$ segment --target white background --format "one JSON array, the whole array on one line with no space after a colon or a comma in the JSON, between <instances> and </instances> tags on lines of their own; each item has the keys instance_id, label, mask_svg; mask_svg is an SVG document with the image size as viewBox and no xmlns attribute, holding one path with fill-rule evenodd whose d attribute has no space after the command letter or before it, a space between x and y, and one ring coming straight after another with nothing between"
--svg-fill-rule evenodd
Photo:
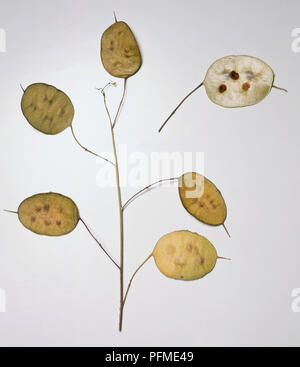
<instances>
[{"instance_id":1,"label":"white background","mask_svg":"<svg viewBox=\"0 0 300 367\"><path fill-rule=\"evenodd\" d=\"M143 55L143 67L128 82L127 98L116 131L117 144L128 144L128 152L178 151L204 152L206 174L221 190L228 206L227 225L232 235L230 240L222 229L206 226L187 214L179 201L176 187L152 190L129 207L125 214L126 280L152 250L157 240L164 234L177 229L196 231L210 239L221 256L231 257L233 261L219 261L213 272L203 279L192 282L175 281L162 276L152 259L137 276L125 308L123 334L117 332L119 297L119 275L81 225L71 234L62 238L40 237L26 230L12 214L0 212L0 288L5 289L7 297L7 313L0 313L0 346L300 346L300 313L292 313L292 289L300 287L299 208L299 70L300 54L292 51L292 30L299 26L300 1L185 1L104 1L98 0L0 1L0 27L6 30L7 53L0 53L0 138L1 156L0 207L15 210L23 199L38 192L57 191L72 197L80 209L81 215L115 257L119 254L117 197L115 188L98 188L96 180L99 166L94 158L83 151L73 142L69 129L57 136L46 136L31 128L21 113L20 102L22 95L19 82L25 87L34 82L46 82L64 90L70 97L76 109L74 128L81 142L96 151L111 151L110 132L101 97L95 89L112 79L102 66L99 55L100 34L113 22L112 10L116 11L118 19L126 21L135 33ZM289 89L289 94L274 89L265 100L253 107L238 109L225 109L210 103L203 88L190 98L159 135L156 130L181 98L203 80L207 69L214 60L229 54L248 54L265 60L276 71L275 84ZM117 80L119 88L108 91L110 107L115 109L121 94L121 81ZM136 188L123 188L124 199L135 192Z\"/></svg>"}]
</instances>

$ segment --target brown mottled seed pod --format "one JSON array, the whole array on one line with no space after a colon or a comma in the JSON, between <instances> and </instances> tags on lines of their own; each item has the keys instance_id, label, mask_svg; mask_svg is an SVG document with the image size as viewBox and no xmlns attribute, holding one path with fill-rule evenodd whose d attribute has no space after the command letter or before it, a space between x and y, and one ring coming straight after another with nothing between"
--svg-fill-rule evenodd
<instances>
[{"instance_id":1,"label":"brown mottled seed pod","mask_svg":"<svg viewBox=\"0 0 300 367\"><path fill-rule=\"evenodd\" d=\"M179 183L179 195L184 208L193 216L200 221L210 225L218 226L219 225L223 225L227 216L227 207L221 193L213 183L205 177L195 172L189 172L181 176Z\"/></svg>"},{"instance_id":2,"label":"brown mottled seed pod","mask_svg":"<svg viewBox=\"0 0 300 367\"><path fill-rule=\"evenodd\" d=\"M60 194L54 193L44 193L35 195L24 200L20 205L18 209L18 216L21 223L28 229L37 234L51 236L61 236L69 233L75 229L79 220L79 212L75 203L69 198Z\"/></svg>"},{"instance_id":3,"label":"brown mottled seed pod","mask_svg":"<svg viewBox=\"0 0 300 367\"><path fill-rule=\"evenodd\" d=\"M28 122L36 129L45 134L52 135L58 134L72 125L74 114L74 108L72 102L66 94L53 86L42 83L36 83L27 87L23 94L21 102L21 108L24 115Z\"/></svg>"},{"instance_id":4,"label":"brown mottled seed pod","mask_svg":"<svg viewBox=\"0 0 300 367\"><path fill-rule=\"evenodd\" d=\"M136 40L129 26L124 22L120 21L113 24L107 29L104 32L101 39L101 59L104 67L108 73L115 77L127 78L135 74L139 69L141 65L141 54Z\"/></svg>"},{"instance_id":5,"label":"brown mottled seed pod","mask_svg":"<svg viewBox=\"0 0 300 367\"><path fill-rule=\"evenodd\" d=\"M185 230L172 232L160 238L155 247L153 253L156 265L162 274L171 278L181 280L193 280L201 278L213 270L215 266L218 256L215 247L204 237L196 233Z\"/></svg>"}]
</instances>

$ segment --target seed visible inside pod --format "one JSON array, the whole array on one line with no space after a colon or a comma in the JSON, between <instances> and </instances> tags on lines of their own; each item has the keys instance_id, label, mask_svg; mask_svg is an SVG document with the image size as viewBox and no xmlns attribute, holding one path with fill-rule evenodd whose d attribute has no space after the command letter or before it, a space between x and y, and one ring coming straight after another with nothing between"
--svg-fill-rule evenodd
<instances>
[{"instance_id":1,"label":"seed visible inside pod","mask_svg":"<svg viewBox=\"0 0 300 367\"><path fill-rule=\"evenodd\" d=\"M116 22L107 29L104 32L101 39L101 58L103 65L107 72L113 76L123 78L127 78L135 74L139 69L141 65L141 54L136 40L129 26L124 22L120 21Z\"/></svg>"},{"instance_id":2,"label":"seed visible inside pod","mask_svg":"<svg viewBox=\"0 0 300 367\"><path fill-rule=\"evenodd\" d=\"M268 95L272 88L280 89L286 92L288 91L273 84L274 80L274 73L270 66L260 59L255 57L243 55L230 55L217 60L210 66L206 74L204 81L191 91L179 104L172 112L159 129L159 133L169 120L175 113L185 100L204 84L207 95L211 101L223 107L227 107L231 108L249 106L253 105L261 101Z\"/></svg>"},{"instance_id":3,"label":"seed visible inside pod","mask_svg":"<svg viewBox=\"0 0 300 367\"><path fill-rule=\"evenodd\" d=\"M213 183L205 177L195 172L189 172L182 175L179 181L179 195L184 208L193 216L200 221L207 224L216 226L220 225L224 225L227 215L227 207L221 193Z\"/></svg>"},{"instance_id":4,"label":"seed visible inside pod","mask_svg":"<svg viewBox=\"0 0 300 367\"><path fill-rule=\"evenodd\" d=\"M224 107L241 107L253 105L261 101L268 95L272 88L274 80L274 72L265 62L255 57L242 55L234 55L221 58L212 64L208 70L203 84L204 84L208 97L215 103ZM228 93L221 95L216 90L220 84L226 82ZM232 70L231 71L228 78L228 70ZM250 88L250 80L251 82L251 90L247 90ZM244 93L246 90L248 93Z\"/></svg>"},{"instance_id":5,"label":"seed visible inside pod","mask_svg":"<svg viewBox=\"0 0 300 367\"><path fill-rule=\"evenodd\" d=\"M242 88L244 91L248 91L249 87L250 89L250 84L247 82L242 84Z\"/></svg>"},{"instance_id":6,"label":"seed visible inside pod","mask_svg":"<svg viewBox=\"0 0 300 367\"><path fill-rule=\"evenodd\" d=\"M154 248L153 254L156 265L161 272L168 277L181 280L193 280L201 278L214 269L218 256L215 247L204 237L196 233L185 230L172 232L161 237ZM169 251L171 245L174 249L173 253Z\"/></svg>"},{"instance_id":7,"label":"seed visible inside pod","mask_svg":"<svg viewBox=\"0 0 300 367\"><path fill-rule=\"evenodd\" d=\"M66 94L53 86L42 83L36 83L27 87L22 96L21 107L23 113L28 122L36 129L43 133L50 135L54 135L64 131L67 127L71 127L74 115L74 108L72 102Z\"/></svg>"},{"instance_id":8,"label":"seed visible inside pod","mask_svg":"<svg viewBox=\"0 0 300 367\"><path fill-rule=\"evenodd\" d=\"M230 75L231 79L236 80L240 79L239 78L239 74L233 70L234 71L231 71Z\"/></svg>"},{"instance_id":9,"label":"seed visible inside pod","mask_svg":"<svg viewBox=\"0 0 300 367\"><path fill-rule=\"evenodd\" d=\"M225 92L227 88L225 84L221 84L218 89L219 93L224 93Z\"/></svg>"},{"instance_id":10,"label":"seed visible inside pod","mask_svg":"<svg viewBox=\"0 0 300 367\"><path fill-rule=\"evenodd\" d=\"M79 212L75 203L69 198L60 194L54 193L43 193L35 195L24 200L20 205L18 209L18 216L20 221L25 227L33 232L41 235L56 236L60 236L69 233L75 229L79 220Z\"/></svg>"}]
</instances>

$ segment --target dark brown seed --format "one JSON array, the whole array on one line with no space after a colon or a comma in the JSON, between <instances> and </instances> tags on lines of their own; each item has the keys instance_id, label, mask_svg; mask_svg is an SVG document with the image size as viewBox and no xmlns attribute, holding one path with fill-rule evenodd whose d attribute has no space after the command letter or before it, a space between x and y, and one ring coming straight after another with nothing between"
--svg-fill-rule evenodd
<instances>
[{"instance_id":1,"label":"dark brown seed","mask_svg":"<svg viewBox=\"0 0 300 367\"><path fill-rule=\"evenodd\" d=\"M225 84L221 84L218 89L220 93L222 93L226 91L227 89L226 85Z\"/></svg>"},{"instance_id":2,"label":"dark brown seed","mask_svg":"<svg viewBox=\"0 0 300 367\"><path fill-rule=\"evenodd\" d=\"M49 211L50 207L49 204L45 204L44 206L44 210L47 211Z\"/></svg>"},{"instance_id":3,"label":"dark brown seed","mask_svg":"<svg viewBox=\"0 0 300 367\"><path fill-rule=\"evenodd\" d=\"M233 71L231 71L230 76L233 80L238 80L239 78L239 74L237 72Z\"/></svg>"}]
</instances>

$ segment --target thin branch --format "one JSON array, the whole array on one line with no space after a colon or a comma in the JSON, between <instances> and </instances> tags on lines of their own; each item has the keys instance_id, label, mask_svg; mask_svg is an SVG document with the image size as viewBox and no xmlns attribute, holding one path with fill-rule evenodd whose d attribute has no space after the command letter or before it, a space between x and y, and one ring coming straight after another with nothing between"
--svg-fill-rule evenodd
<instances>
[{"instance_id":1,"label":"thin branch","mask_svg":"<svg viewBox=\"0 0 300 367\"><path fill-rule=\"evenodd\" d=\"M24 94L25 90L22 85L23 84L20 84L20 85L21 88Z\"/></svg>"},{"instance_id":2,"label":"thin branch","mask_svg":"<svg viewBox=\"0 0 300 367\"><path fill-rule=\"evenodd\" d=\"M167 123L169 120L176 112L179 108L185 101L189 96L190 96L203 85L203 82L200 84L195 88L187 95L183 98L183 99L173 111L165 121L161 127L159 128L158 132L162 132L161 131Z\"/></svg>"},{"instance_id":3,"label":"thin branch","mask_svg":"<svg viewBox=\"0 0 300 367\"><path fill-rule=\"evenodd\" d=\"M162 179L156 182L151 184L140 190L129 199L127 201L124 205L123 208L123 212L125 209L129 204L143 193L148 190L152 187L156 185L164 182L171 181L179 180L180 177L176 177L174 178Z\"/></svg>"},{"instance_id":4,"label":"thin branch","mask_svg":"<svg viewBox=\"0 0 300 367\"><path fill-rule=\"evenodd\" d=\"M102 159L107 162L113 165L114 166L115 164L111 161L110 160L95 153L83 146L78 140L75 135L74 130L72 125L70 126L72 134L72 135L77 144L84 150L89 153L97 157Z\"/></svg>"},{"instance_id":5,"label":"thin branch","mask_svg":"<svg viewBox=\"0 0 300 367\"><path fill-rule=\"evenodd\" d=\"M80 220L83 224L87 230L88 232L97 243L99 246L104 252L108 257L114 264L119 270L120 268L120 267L116 262L108 253L104 248L102 245L93 234L87 225L82 219L81 217Z\"/></svg>"},{"instance_id":6,"label":"thin branch","mask_svg":"<svg viewBox=\"0 0 300 367\"><path fill-rule=\"evenodd\" d=\"M127 83L127 78L124 78L123 92L121 100L119 104L119 106L115 117L112 125L113 127L114 128L118 119L119 115L125 99Z\"/></svg>"},{"instance_id":7,"label":"thin branch","mask_svg":"<svg viewBox=\"0 0 300 367\"><path fill-rule=\"evenodd\" d=\"M129 282L126 293L124 299L123 304L123 308L124 306L126 301L131 285L134 278L137 273L142 267L153 255L152 252L146 259L137 269L132 276Z\"/></svg>"},{"instance_id":8,"label":"thin branch","mask_svg":"<svg viewBox=\"0 0 300 367\"><path fill-rule=\"evenodd\" d=\"M284 92L288 93L288 90L274 85L272 87L277 89L279 90L286 91Z\"/></svg>"}]
</instances>

